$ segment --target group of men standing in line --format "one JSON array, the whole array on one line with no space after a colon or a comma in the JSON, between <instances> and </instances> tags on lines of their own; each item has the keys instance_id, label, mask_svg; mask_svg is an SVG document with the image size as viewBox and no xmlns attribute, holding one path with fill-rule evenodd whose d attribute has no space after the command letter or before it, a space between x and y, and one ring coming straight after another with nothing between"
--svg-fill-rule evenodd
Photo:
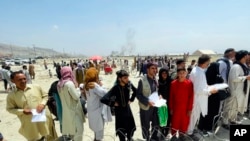
<instances>
[{"instance_id":1,"label":"group of men standing in line","mask_svg":"<svg viewBox=\"0 0 250 141\"><path fill-rule=\"evenodd\" d=\"M104 134L104 123L111 121L111 110L100 101L102 97L109 93L114 97L113 102L108 105L115 108L116 133L121 141L132 140L133 135L136 128L133 116L130 107L131 102L137 97L140 109L140 122L142 129L142 135L145 140L154 140L158 141L162 139L159 135L160 130L163 134L164 139L170 131L166 127L171 127L171 133L174 134L178 131L189 134L192 138L197 124L199 129L206 135L212 130L213 117L223 110L224 118L224 124L233 124L237 119L237 113L243 114L247 111L249 103L250 75L249 76L250 60L249 52L242 50L235 52L235 49L226 49L223 59L218 60L219 66L219 72L225 81L221 83L228 83L231 96L223 101L218 100L218 90L214 88L210 88L209 86L217 83L210 81L209 71L212 65L210 56L206 55L201 55L198 59L197 63L188 74L184 60L177 60L176 64L175 73L169 72L169 68L161 68L159 71L159 80L155 79L158 72L158 66L153 62L148 61L146 66L147 72L139 81L136 89L129 80L129 76L128 72L121 70L116 73L117 77L115 85L108 91L103 87L99 76L99 72L93 65L88 68L83 75L83 85L75 80L76 75L71 67L65 66L61 68L57 67L56 69L59 80L52 84L52 96L57 97L57 113L59 118L62 135L67 135L67 137L76 141L81 141L83 138L83 124L85 120L85 116L81 100L83 97L87 102L87 110L90 129L94 132L95 141L103 140ZM17 115L21 122L21 127L19 131L27 140L31 141L44 140L55 140L57 137L52 117L46 105L49 96L38 86L34 84L27 84L27 80L22 71L12 72L10 77L11 81L16 86L10 93L7 98L7 111ZM159 119L157 109L152 101L149 100L149 96L154 92L158 92L160 97L167 100L167 104L169 108L169 123L164 127L159 127ZM39 113L46 109L46 122L39 122L35 123L31 122L33 108ZM130 96L130 91L134 92ZM150 122L152 127L150 132ZM212 107L217 104L216 108ZM80 92L76 90L79 88Z\"/></svg>"}]
</instances>

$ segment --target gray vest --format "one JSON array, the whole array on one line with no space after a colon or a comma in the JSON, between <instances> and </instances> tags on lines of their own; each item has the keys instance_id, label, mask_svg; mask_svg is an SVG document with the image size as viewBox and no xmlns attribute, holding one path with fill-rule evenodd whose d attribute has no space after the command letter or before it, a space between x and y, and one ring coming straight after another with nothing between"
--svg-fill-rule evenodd
<instances>
[{"instance_id":1,"label":"gray vest","mask_svg":"<svg viewBox=\"0 0 250 141\"><path fill-rule=\"evenodd\" d=\"M150 85L148 81L147 76L145 76L141 79L142 81L142 90L143 96L148 97L150 96L152 92L151 91ZM144 110L148 110L150 106L149 105L145 105L140 102L139 103L139 107Z\"/></svg>"}]
</instances>

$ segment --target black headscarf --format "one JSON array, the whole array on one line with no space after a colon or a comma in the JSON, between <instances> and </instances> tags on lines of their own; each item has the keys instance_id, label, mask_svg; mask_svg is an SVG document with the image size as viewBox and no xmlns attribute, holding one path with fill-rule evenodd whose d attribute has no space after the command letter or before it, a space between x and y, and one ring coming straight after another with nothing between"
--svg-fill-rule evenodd
<instances>
[{"instance_id":1,"label":"black headscarf","mask_svg":"<svg viewBox=\"0 0 250 141\"><path fill-rule=\"evenodd\" d=\"M163 68L162 67L159 71L159 78L158 83L159 87L158 89L158 93L162 95L163 98L169 100L170 87L172 80L170 76L169 75L169 71L167 69ZM165 72L167 73L167 78L165 81L162 77L162 73Z\"/></svg>"},{"instance_id":2,"label":"black headscarf","mask_svg":"<svg viewBox=\"0 0 250 141\"><path fill-rule=\"evenodd\" d=\"M236 62L233 64L237 64L240 65L244 73L244 77L245 76L249 75L249 71L246 65L241 63L240 60L247 55L248 55L248 51L243 50L239 50L241 51L236 52L235 59L236 57ZM247 86L248 82L247 81L249 80L245 80L244 83L243 91L245 95L247 92Z\"/></svg>"},{"instance_id":3,"label":"black headscarf","mask_svg":"<svg viewBox=\"0 0 250 141\"><path fill-rule=\"evenodd\" d=\"M161 68L159 71L159 83L165 83L165 81L162 76L162 73L165 72L166 72L168 77L166 78L169 78L169 71L165 68Z\"/></svg>"},{"instance_id":4,"label":"black headscarf","mask_svg":"<svg viewBox=\"0 0 250 141\"><path fill-rule=\"evenodd\" d=\"M215 62L212 62L207 69L206 74L207 84L210 85L221 83L223 83L223 78L220 76L219 71L219 63Z\"/></svg>"}]
</instances>

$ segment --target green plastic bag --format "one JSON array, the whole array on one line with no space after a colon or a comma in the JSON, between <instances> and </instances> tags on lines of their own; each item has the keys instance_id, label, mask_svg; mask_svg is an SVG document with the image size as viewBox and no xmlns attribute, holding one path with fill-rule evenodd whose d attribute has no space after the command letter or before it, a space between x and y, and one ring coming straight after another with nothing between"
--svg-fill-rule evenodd
<instances>
[{"instance_id":1,"label":"green plastic bag","mask_svg":"<svg viewBox=\"0 0 250 141\"><path fill-rule=\"evenodd\" d=\"M158 107L158 111L159 125L161 127L165 127L167 125L168 117L168 109L167 105L162 105L164 106Z\"/></svg>"}]
</instances>

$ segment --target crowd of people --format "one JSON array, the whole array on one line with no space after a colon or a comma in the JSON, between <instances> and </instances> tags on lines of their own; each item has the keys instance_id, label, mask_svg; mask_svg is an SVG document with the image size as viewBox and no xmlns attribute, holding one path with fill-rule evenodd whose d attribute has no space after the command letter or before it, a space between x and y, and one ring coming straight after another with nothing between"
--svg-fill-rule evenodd
<instances>
[{"instance_id":1,"label":"crowd of people","mask_svg":"<svg viewBox=\"0 0 250 141\"><path fill-rule=\"evenodd\" d=\"M117 77L112 88L108 90L102 86L102 82L99 76L101 69L100 64L96 61L92 62L88 61L72 61L67 65L63 60L61 64L54 62L58 80L52 83L48 94L42 90L40 86L31 83L32 76L27 76L27 67L23 67L24 71L8 72L9 79L6 79L7 82L14 84L14 86L8 95L6 108L8 112L17 115L21 123L20 133L29 141L56 140L57 135L51 113L55 115L60 124L60 132L65 140L83 141L84 123L87 117L89 124L89 128L94 132L94 141L101 141L104 137L104 122L112 122L112 109L114 109L116 134L121 141L132 141L136 126L130 105L137 97L139 105L140 123L143 138L148 141L160 141L165 139L170 134L174 135L178 132L189 135L192 139L197 140L194 135L196 131L200 131L206 137L214 128L217 118L214 118L220 114L223 116L223 127L228 130L230 124L239 124L240 120L239 115L243 115L249 112L250 74L250 52L243 50L235 51L232 47L224 51L224 56L212 63L210 55L202 54L197 60L192 60L190 65L186 65L186 59L172 59L161 58L157 60L148 57L143 60L141 58L136 60L136 64L139 75L143 74L138 83L137 89L129 79L129 73L125 70L120 70L116 72ZM149 97L155 92L158 93L160 99L166 100L167 110L167 120L166 125L160 127L159 114L159 109ZM46 122L31 122L32 114L34 108L39 113L46 109ZM215 84L228 84L228 88L219 89ZM231 94L225 98L221 98L222 91L227 91ZM180 136L180 139L185 140L185 136ZM9 68L3 68L9 71ZM47 70L47 63L45 67ZM5 89L7 90L5 82Z\"/></svg>"},{"instance_id":2,"label":"crowd of people","mask_svg":"<svg viewBox=\"0 0 250 141\"><path fill-rule=\"evenodd\" d=\"M12 66L8 65L3 64L2 67L2 69L0 71L0 75L1 79L4 83L4 88L5 92L9 92L10 90L14 89L15 85L14 84L11 80L11 75L13 71L12 72L11 67ZM30 70L34 70L33 71L35 70L33 69L28 70L27 65L23 65L22 67L22 71L25 75L27 80L27 83L31 84L32 82L32 78L33 74ZM31 66L32 65L28 66L31 67Z\"/></svg>"}]
</instances>

